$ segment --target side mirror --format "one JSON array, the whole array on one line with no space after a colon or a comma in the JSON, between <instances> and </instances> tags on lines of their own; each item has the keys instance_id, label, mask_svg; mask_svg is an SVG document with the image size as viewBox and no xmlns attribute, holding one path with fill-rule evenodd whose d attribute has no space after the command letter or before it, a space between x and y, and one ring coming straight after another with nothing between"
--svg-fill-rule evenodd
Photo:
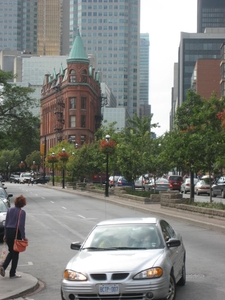
<instances>
[{"instance_id":1,"label":"side mirror","mask_svg":"<svg viewBox=\"0 0 225 300\"><path fill-rule=\"evenodd\" d=\"M81 242L75 242L71 243L70 249L71 248L73 250L80 250L81 244Z\"/></svg>"},{"instance_id":2,"label":"side mirror","mask_svg":"<svg viewBox=\"0 0 225 300\"><path fill-rule=\"evenodd\" d=\"M177 247L181 245L181 244L180 240L176 239L172 239L174 238L171 239L167 241L166 242L166 246L167 244L168 248L175 247Z\"/></svg>"},{"instance_id":3,"label":"side mirror","mask_svg":"<svg viewBox=\"0 0 225 300\"><path fill-rule=\"evenodd\" d=\"M13 194L8 194L8 197L13 197Z\"/></svg>"}]
</instances>

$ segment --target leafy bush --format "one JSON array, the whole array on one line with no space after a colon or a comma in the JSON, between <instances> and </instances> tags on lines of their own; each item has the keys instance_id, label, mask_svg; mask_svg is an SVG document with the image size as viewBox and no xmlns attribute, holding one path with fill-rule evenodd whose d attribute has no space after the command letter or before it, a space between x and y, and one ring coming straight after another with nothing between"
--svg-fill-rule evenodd
<instances>
[{"instance_id":1,"label":"leafy bush","mask_svg":"<svg viewBox=\"0 0 225 300\"><path fill-rule=\"evenodd\" d=\"M151 194L157 194L160 192L156 191L157 192L151 191L136 190L129 188L125 188L127 194L138 196L143 197L149 198Z\"/></svg>"},{"instance_id":2,"label":"leafy bush","mask_svg":"<svg viewBox=\"0 0 225 300\"><path fill-rule=\"evenodd\" d=\"M195 202L190 205L193 205L199 207L210 208L212 209L225 210L225 204L221 203L217 203L213 202L212 203L206 202Z\"/></svg>"}]
</instances>

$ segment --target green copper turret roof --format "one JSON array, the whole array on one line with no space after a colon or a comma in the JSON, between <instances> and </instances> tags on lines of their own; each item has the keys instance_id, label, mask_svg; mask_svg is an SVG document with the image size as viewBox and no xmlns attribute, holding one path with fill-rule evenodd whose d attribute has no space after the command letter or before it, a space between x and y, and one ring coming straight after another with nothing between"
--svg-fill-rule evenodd
<instances>
[{"instance_id":1,"label":"green copper turret roof","mask_svg":"<svg viewBox=\"0 0 225 300\"><path fill-rule=\"evenodd\" d=\"M79 29L78 31L74 41L73 45L70 52L69 57L67 60L67 64L75 62L82 62L89 63L89 61L88 57L84 48L83 42L80 36Z\"/></svg>"}]
</instances>

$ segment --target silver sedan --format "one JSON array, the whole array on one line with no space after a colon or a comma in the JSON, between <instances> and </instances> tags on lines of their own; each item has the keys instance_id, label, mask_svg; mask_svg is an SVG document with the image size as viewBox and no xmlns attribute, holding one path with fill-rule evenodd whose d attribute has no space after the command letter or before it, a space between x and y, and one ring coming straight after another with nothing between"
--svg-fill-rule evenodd
<instances>
[{"instance_id":1,"label":"silver sedan","mask_svg":"<svg viewBox=\"0 0 225 300\"><path fill-rule=\"evenodd\" d=\"M165 220L154 218L123 218L103 221L96 225L82 244L78 242L71 244L71 249L78 250L78 252L68 263L64 271L61 286L61 298L64 300L78 299L98 300L96 299L133 300L161 299L174 300L176 295L176 284L184 285L186 281L186 271L185 266L186 254L181 235L176 232Z\"/></svg>"}]
</instances>

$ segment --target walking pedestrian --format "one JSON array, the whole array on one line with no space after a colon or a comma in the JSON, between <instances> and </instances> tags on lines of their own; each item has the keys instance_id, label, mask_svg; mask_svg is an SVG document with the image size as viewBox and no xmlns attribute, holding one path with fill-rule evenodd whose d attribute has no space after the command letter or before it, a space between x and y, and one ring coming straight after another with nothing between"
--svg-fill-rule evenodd
<instances>
[{"instance_id":1,"label":"walking pedestrian","mask_svg":"<svg viewBox=\"0 0 225 300\"><path fill-rule=\"evenodd\" d=\"M10 263L11 261L11 267L9 272L9 276L11 279L16 278L20 278L21 276L22 275L17 275L16 272L17 267L19 258L19 252L17 252L13 250L14 240L16 235L16 231L18 220L19 213L20 213L17 238L22 240L25 239L25 226L26 212L22 209L26 204L26 199L23 195L19 195L21 196L16 197L14 201L15 206L10 208L9 209L6 216L5 225L5 230L3 240L7 243L8 247L8 254L0 269L0 273L4 278L5 274L5 271Z\"/></svg>"}]
</instances>

